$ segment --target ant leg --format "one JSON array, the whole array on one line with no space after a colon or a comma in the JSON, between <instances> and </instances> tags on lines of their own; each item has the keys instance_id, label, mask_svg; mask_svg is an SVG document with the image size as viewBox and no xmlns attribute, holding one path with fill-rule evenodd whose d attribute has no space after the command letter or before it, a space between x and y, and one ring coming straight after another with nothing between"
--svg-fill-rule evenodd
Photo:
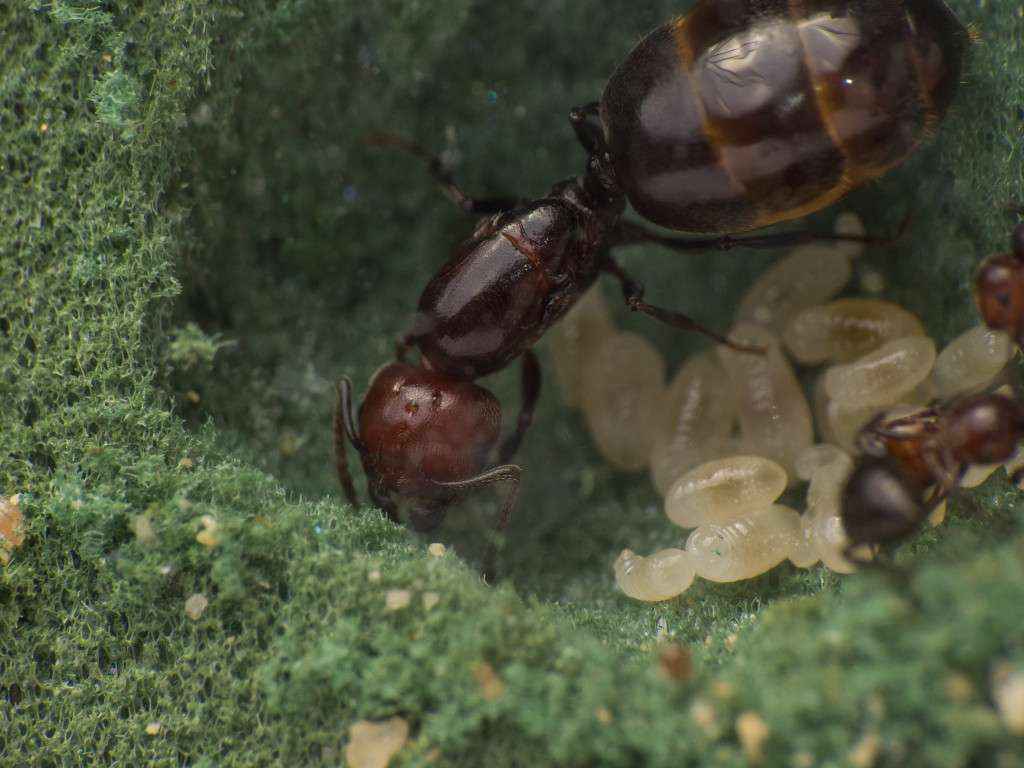
<instances>
[{"instance_id":1,"label":"ant leg","mask_svg":"<svg viewBox=\"0 0 1024 768\"><path fill-rule=\"evenodd\" d=\"M616 278L621 286L624 298L630 310L641 312L674 327L703 334L719 343L741 352L764 354L764 347L739 344L712 330L683 314L653 306L643 301L644 288L640 283L628 275L615 260L606 254L601 262L601 270L607 272Z\"/></svg>"},{"instance_id":2,"label":"ant leg","mask_svg":"<svg viewBox=\"0 0 1024 768\"><path fill-rule=\"evenodd\" d=\"M905 567L896 563L891 550L876 547L873 558L865 558L856 551L861 545L850 544L842 550L842 556L859 568L865 571L872 571L883 574L903 596L916 608L920 608L920 598L911 590L911 571Z\"/></svg>"},{"instance_id":3,"label":"ant leg","mask_svg":"<svg viewBox=\"0 0 1024 768\"><path fill-rule=\"evenodd\" d=\"M885 410L881 411L869 422L860 428L858 436L858 446L862 452L869 452L868 447L870 443L864 440L872 437L887 438L900 440L917 438L930 433L934 434L936 430L935 423L938 417L938 410L933 407L924 407L907 415L894 418L889 418Z\"/></svg>"},{"instance_id":4,"label":"ant leg","mask_svg":"<svg viewBox=\"0 0 1024 768\"><path fill-rule=\"evenodd\" d=\"M363 140L371 146L395 148L413 155L426 162L430 174L441 187L444 194L464 212L476 215L487 215L500 213L515 208L523 202L520 198L496 198L478 199L470 197L458 186L449 170L445 168L440 157L430 152L421 145L398 135L387 133L372 133Z\"/></svg>"},{"instance_id":5,"label":"ant leg","mask_svg":"<svg viewBox=\"0 0 1024 768\"><path fill-rule=\"evenodd\" d=\"M535 409L541 386L541 374L538 360L535 353L531 350L526 350L522 356L521 385L521 394L522 402L515 431L506 438L499 451L498 458L498 464L508 464L517 451L525 434L532 423Z\"/></svg>"},{"instance_id":6,"label":"ant leg","mask_svg":"<svg viewBox=\"0 0 1024 768\"><path fill-rule=\"evenodd\" d=\"M878 558L879 548L876 546L871 547L872 552L872 556L864 556L861 550L865 545L861 543L855 544L850 543L841 550L841 556L850 563L859 568L884 568L889 566L896 567L890 557L886 563Z\"/></svg>"},{"instance_id":7,"label":"ant leg","mask_svg":"<svg viewBox=\"0 0 1024 768\"><path fill-rule=\"evenodd\" d=\"M878 246L892 245L901 238L909 226L912 217L909 213L903 220L897 233L890 237L846 235L831 233L817 233L807 230L800 230L742 237L727 235L709 238L683 239L661 235L638 224L622 220L610 232L607 241L611 247L616 247L642 243L654 243L680 252L712 250L726 251L738 248L767 248L787 247L814 242L854 242Z\"/></svg>"},{"instance_id":8,"label":"ant leg","mask_svg":"<svg viewBox=\"0 0 1024 768\"><path fill-rule=\"evenodd\" d=\"M508 484L508 490L495 529L496 533L503 535L510 521L511 516L518 499L522 470L518 465L506 464L498 466L473 477L461 481L435 482L434 484L460 493L503 482ZM495 563L497 555L497 542L492 542L489 546L484 559L483 577L489 583L493 583L495 578Z\"/></svg>"},{"instance_id":9,"label":"ant leg","mask_svg":"<svg viewBox=\"0 0 1024 768\"><path fill-rule=\"evenodd\" d=\"M348 465L345 443L346 437L357 451L362 452L363 445L358 433L352 409L352 383L348 377L342 377L337 386L337 401L333 418L335 464L339 479L347 499L354 508L360 506Z\"/></svg>"},{"instance_id":10,"label":"ant leg","mask_svg":"<svg viewBox=\"0 0 1024 768\"><path fill-rule=\"evenodd\" d=\"M599 102L592 102L572 109L569 114L569 119L573 129L580 143L591 156L604 151L605 145L602 127L598 118L599 114Z\"/></svg>"}]
</instances>

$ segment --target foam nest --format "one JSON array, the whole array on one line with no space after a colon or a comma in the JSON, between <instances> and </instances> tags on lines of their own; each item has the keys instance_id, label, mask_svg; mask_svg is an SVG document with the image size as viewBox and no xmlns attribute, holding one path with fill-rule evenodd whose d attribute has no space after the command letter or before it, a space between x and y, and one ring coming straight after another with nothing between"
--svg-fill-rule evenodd
<instances>
[{"instance_id":1,"label":"foam nest","mask_svg":"<svg viewBox=\"0 0 1024 768\"><path fill-rule=\"evenodd\" d=\"M902 548L908 582L783 568L741 584L701 584L664 605L640 605L615 592L611 566L623 546L663 545L673 535L647 476L616 473L592 449L580 418L547 389L521 458L528 480L500 563L506 580L496 589L481 585L476 565L493 505L487 497L456 510L435 538L449 545L446 553L370 511L352 511L340 499L328 454L333 381L348 374L361 392L372 370L389 359L421 287L470 226L407 158L368 149L360 139L373 130L398 130L442 151L467 189L484 194L537 194L583 165L566 118L569 107L595 98L609 73L639 35L680 9L678 2L498 4L382 2L94 3L63 1L0 9L2 150L0 156L0 495L24 517L23 540L0 575L0 765L338 765L362 721L406 723L394 764L476 765L1003 764L1019 759L1024 580L1021 498L1000 473L952 507L952 523ZM968 280L979 258L1006 247L1005 202L1023 199L1024 23L1013 0L950 3L981 35L955 106L937 138L902 168L844 203L873 231L892 231L910 208L914 227L897 249L864 257L887 279L887 297L921 317L940 344L976 323ZM740 294L773 257L764 253L709 254L685 258L638 247L623 258L648 285L651 303L682 307L706 323L727 324ZM702 344L618 311L617 323L652 340L673 368ZM487 382L504 402L516 402L514 371ZM827 230L834 210L810 222Z\"/></svg>"}]
</instances>

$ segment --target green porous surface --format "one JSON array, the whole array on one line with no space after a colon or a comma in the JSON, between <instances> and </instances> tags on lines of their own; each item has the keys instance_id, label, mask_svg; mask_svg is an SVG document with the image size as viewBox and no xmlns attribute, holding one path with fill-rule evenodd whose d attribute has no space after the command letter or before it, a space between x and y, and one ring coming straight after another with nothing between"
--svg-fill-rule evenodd
<instances>
[{"instance_id":1,"label":"green porous surface","mask_svg":"<svg viewBox=\"0 0 1024 768\"><path fill-rule=\"evenodd\" d=\"M619 475L605 464L547 376L534 427L519 457L526 479L493 588L480 582L479 557L496 501L487 491L463 502L438 532L424 538L341 499L330 457L330 417L337 377L352 376L358 395L406 327L421 288L473 224L438 193L419 162L363 143L371 131L394 130L436 149L472 193L535 195L582 168L583 156L565 119L569 107L596 98L611 70L644 31L688 7L686 2L606 0L485 3L450 0L236 2L27 0L0 5L0 495L20 494L26 542L0 570L0 766L341 766L353 722L402 717L411 733L392 765L547 765L1014 766L1024 764L1024 738L998 714L993 679L1024 672L1024 500L1002 473L952 504L952 521L901 547L904 581L871 573L847 577L786 566L735 586L698 582L681 597L656 606L631 602L615 589L611 565L622 546L643 552L680 543L646 475ZM872 232L889 233L912 210L912 229L898 245L863 257L886 278L886 295L918 313L941 344L976 323L969 278L980 257L1006 248L1009 200L1024 200L1024 20L1019 0L952 0L951 5L980 35L952 112L933 141L901 168L838 206L859 212ZM744 251L686 256L633 247L622 259L649 287L648 299L726 328L739 295L777 255ZM616 323L654 340L673 368L705 342L633 317L616 305ZM672 642L692 655L693 673L670 680L658 661ZM513 368L484 382L515 413L517 373ZM197 619L185 614L186 600L199 593L209 604ZM386 593L409 590L409 606L388 611ZM829 229L835 209L811 217L810 227ZM450 544L442 558L427 555L431 540Z\"/></svg>"}]
</instances>

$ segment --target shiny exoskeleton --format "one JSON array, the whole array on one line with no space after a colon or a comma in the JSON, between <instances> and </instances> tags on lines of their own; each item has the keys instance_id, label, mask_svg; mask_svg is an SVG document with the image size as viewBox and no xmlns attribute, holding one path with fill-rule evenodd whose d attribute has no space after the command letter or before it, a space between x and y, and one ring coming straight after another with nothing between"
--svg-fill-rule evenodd
<instances>
[{"instance_id":1,"label":"shiny exoskeleton","mask_svg":"<svg viewBox=\"0 0 1024 768\"><path fill-rule=\"evenodd\" d=\"M355 506L359 503L348 467L345 445L346 438L360 454L371 500L397 522L403 510L414 528L424 533L439 526L449 506L467 491L499 483L508 485L496 529L500 532L506 528L517 500L521 468L509 463L532 420L540 384L540 374L535 356L529 351L523 355L522 391L523 403L515 431L498 447L502 419L500 403L489 391L473 383L403 362L388 363L375 373L356 417L352 409L352 384L346 377L339 383L334 425L336 468L349 501ZM485 577L493 578L495 548L491 548L484 564Z\"/></svg>"},{"instance_id":2,"label":"shiny exoskeleton","mask_svg":"<svg viewBox=\"0 0 1024 768\"><path fill-rule=\"evenodd\" d=\"M906 415L892 418L881 415L864 427L858 439L863 453L843 490L841 516L851 549L863 544L879 544L897 542L913 534L935 506L955 488L969 465L1006 462L1013 456L1024 437L1024 404L1013 398L993 392L963 397Z\"/></svg>"},{"instance_id":3,"label":"shiny exoskeleton","mask_svg":"<svg viewBox=\"0 0 1024 768\"><path fill-rule=\"evenodd\" d=\"M1011 237L1011 252L990 257L981 263L975 278L975 297L981 315L988 328L1007 332L1020 347L1024 341L1024 222L1016 226Z\"/></svg>"},{"instance_id":4,"label":"shiny exoskeleton","mask_svg":"<svg viewBox=\"0 0 1024 768\"><path fill-rule=\"evenodd\" d=\"M599 106L604 137L618 183L635 209L648 220L675 230L697 232L739 232L802 216L833 203L855 187L876 178L903 161L934 130L950 104L959 81L968 34L943 0L699 0L689 13L655 29L638 44L609 80Z\"/></svg>"}]
</instances>

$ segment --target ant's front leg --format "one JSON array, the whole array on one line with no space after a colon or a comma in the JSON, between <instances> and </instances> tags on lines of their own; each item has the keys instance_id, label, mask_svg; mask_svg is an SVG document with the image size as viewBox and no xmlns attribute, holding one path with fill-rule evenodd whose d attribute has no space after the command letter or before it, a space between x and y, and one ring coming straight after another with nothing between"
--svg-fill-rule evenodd
<instances>
[{"instance_id":1,"label":"ant's front leg","mask_svg":"<svg viewBox=\"0 0 1024 768\"><path fill-rule=\"evenodd\" d=\"M508 489L495 529L496 534L503 535L509 523L518 499L522 470L518 465L506 464L491 469L473 477L461 481L435 482L435 485L460 493L500 483L508 483ZM494 583L497 552L497 542L492 542L489 546L484 558L483 577L489 583Z\"/></svg>"},{"instance_id":2,"label":"ant's front leg","mask_svg":"<svg viewBox=\"0 0 1024 768\"><path fill-rule=\"evenodd\" d=\"M522 354L521 389L521 395L522 401L515 431L503 442L498 454L498 463L503 464L509 463L517 451L525 435L532 423L541 385L541 375L539 363L535 353L531 350L527 350Z\"/></svg>"},{"instance_id":3,"label":"ant's front leg","mask_svg":"<svg viewBox=\"0 0 1024 768\"><path fill-rule=\"evenodd\" d=\"M487 215L496 214L516 208L524 201L520 198L474 198L467 195L455 181L451 171L445 167L440 157L432 153L421 145L398 135L387 133L375 133L365 137L365 142L373 146L394 148L416 156L427 164L429 173L441 187L444 194L464 212L474 215Z\"/></svg>"},{"instance_id":4,"label":"ant's front leg","mask_svg":"<svg viewBox=\"0 0 1024 768\"><path fill-rule=\"evenodd\" d=\"M765 354L765 349L759 346L745 345L734 342L683 314L651 305L643 300L644 287L640 283L627 274L609 254L602 256L601 269L615 277L620 283L626 304L631 310L641 312L679 329L701 333L719 343L737 351L759 354Z\"/></svg>"}]
</instances>

